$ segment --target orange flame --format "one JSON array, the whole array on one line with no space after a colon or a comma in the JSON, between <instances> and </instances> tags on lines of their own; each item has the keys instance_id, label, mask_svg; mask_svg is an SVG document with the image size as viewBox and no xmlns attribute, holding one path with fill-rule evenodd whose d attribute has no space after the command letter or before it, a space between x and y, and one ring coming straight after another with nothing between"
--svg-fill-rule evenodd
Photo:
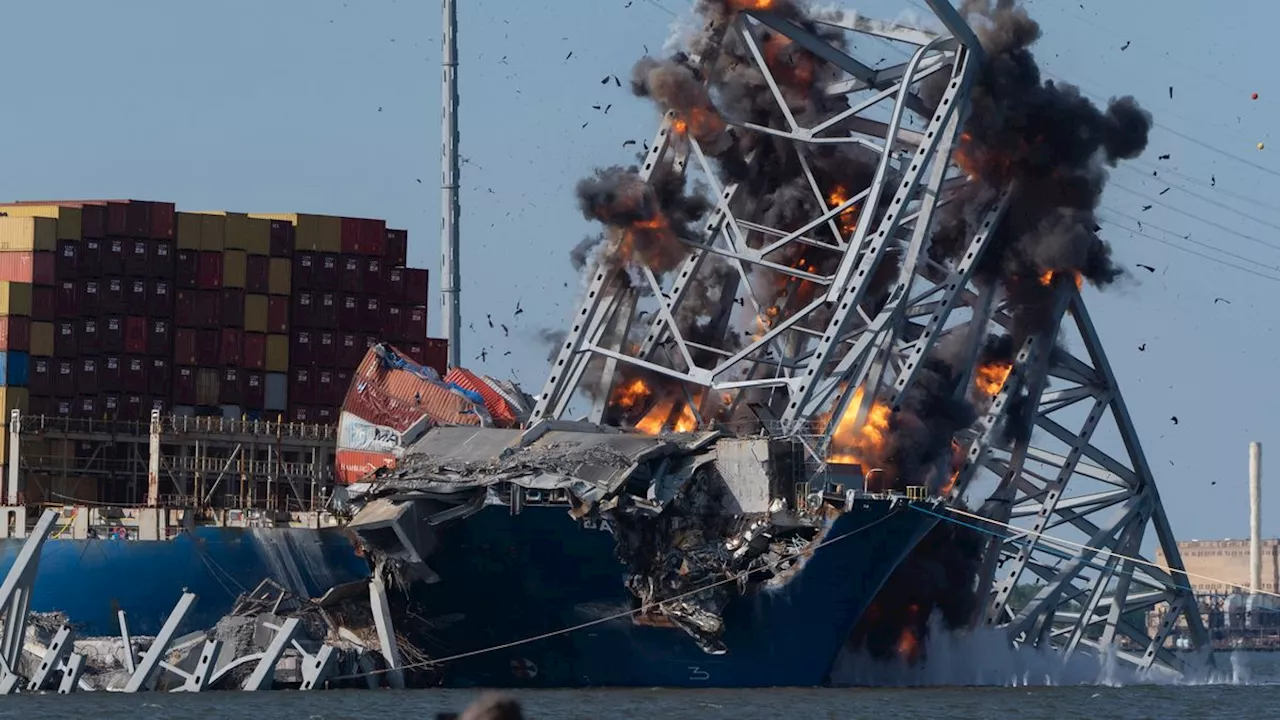
<instances>
[{"instance_id":1,"label":"orange flame","mask_svg":"<svg viewBox=\"0 0 1280 720\"><path fill-rule=\"evenodd\" d=\"M874 402L868 413L866 420L861 427L854 427L857 411L863 400L864 389L859 387L842 415L832 436L827 461L833 464L862 464L864 475L871 470L870 464L878 457L882 456L887 444L891 408L878 400Z\"/></svg>"},{"instance_id":2,"label":"orange flame","mask_svg":"<svg viewBox=\"0 0 1280 720\"><path fill-rule=\"evenodd\" d=\"M1011 361L1003 360L998 360L991 363L979 366L975 375L974 382L979 391L988 396L993 396L997 395L1014 367Z\"/></svg>"},{"instance_id":3,"label":"orange flame","mask_svg":"<svg viewBox=\"0 0 1280 720\"><path fill-rule=\"evenodd\" d=\"M1039 276L1039 283L1043 286L1047 287L1051 285L1054 278L1058 271L1054 271L1050 270L1045 272ZM1078 271L1072 271L1077 289L1082 289L1083 283L1083 279L1082 274Z\"/></svg>"},{"instance_id":4,"label":"orange flame","mask_svg":"<svg viewBox=\"0 0 1280 720\"><path fill-rule=\"evenodd\" d=\"M650 397L651 391L644 381L638 377L626 384L615 388L608 404L627 410L635 407Z\"/></svg>"},{"instance_id":5,"label":"orange flame","mask_svg":"<svg viewBox=\"0 0 1280 720\"><path fill-rule=\"evenodd\" d=\"M769 9L774 5L774 0L729 0L728 5L729 9L734 11L755 10L762 10Z\"/></svg>"},{"instance_id":6,"label":"orange flame","mask_svg":"<svg viewBox=\"0 0 1280 720\"><path fill-rule=\"evenodd\" d=\"M915 632L911 627L905 627L902 631L897 644L896 649L898 656L910 663L914 663L918 654L919 642Z\"/></svg>"},{"instance_id":7,"label":"orange flame","mask_svg":"<svg viewBox=\"0 0 1280 720\"><path fill-rule=\"evenodd\" d=\"M856 229L859 209L859 205L855 204L848 207L837 216L838 225L842 234L850 237ZM829 193L827 200L832 208L837 207L847 201L849 196L846 190L842 186L838 186Z\"/></svg>"},{"instance_id":8,"label":"orange flame","mask_svg":"<svg viewBox=\"0 0 1280 720\"><path fill-rule=\"evenodd\" d=\"M694 107L679 115L673 120L672 128L674 132L680 135L692 134L696 139L705 139L717 134L725 129L725 124L722 118L713 110L702 108Z\"/></svg>"},{"instance_id":9,"label":"orange flame","mask_svg":"<svg viewBox=\"0 0 1280 720\"><path fill-rule=\"evenodd\" d=\"M649 435L658 435L671 417L675 404L675 399L668 397L660 400L635 426L639 432Z\"/></svg>"},{"instance_id":10,"label":"orange flame","mask_svg":"<svg viewBox=\"0 0 1280 720\"><path fill-rule=\"evenodd\" d=\"M950 494L956 485L965 460L965 454L964 450L954 438L951 443L952 453L952 459L951 464L952 472L946 484L941 487L939 491L939 495L944 496Z\"/></svg>"},{"instance_id":11,"label":"orange flame","mask_svg":"<svg viewBox=\"0 0 1280 720\"><path fill-rule=\"evenodd\" d=\"M697 428L697 421L691 406L686 403L682 409L680 414L675 423L675 432L680 433L691 432Z\"/></svg>"},{"instance_id":12,"label":"orange flame","mask_svg":"<svg viewBox=\"0 0 1280 720\"><path fill-rule=\"evenodd\" d=\"M791 39L779 33L771 33L766 37L763 49L765 64L779 83L785 87L807 89L812 86L815 73L815 58L806 51L795 46ZM765 9L761 7L753 9Z\"/></svg>"}]
</instances>

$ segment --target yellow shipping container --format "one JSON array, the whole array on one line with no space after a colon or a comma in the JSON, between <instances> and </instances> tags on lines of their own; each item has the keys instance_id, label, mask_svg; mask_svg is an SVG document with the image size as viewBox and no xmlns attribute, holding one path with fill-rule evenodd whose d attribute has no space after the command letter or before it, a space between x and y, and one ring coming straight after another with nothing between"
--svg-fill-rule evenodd
<instances>
[{"instance_id":1,"label":"yellow shipping container","mask_svg":"<svg viewBox=\"0 0 1280 720\"><path fill-rule=\"evenodd\" d=\"M247 268L247 256L245 250L233 250L229 249L224 252L223 263L223 288L244 288L246 284Z\"/></svg>"},{"instance_id":2,"label":"yellow shipping container","mask_svg":"<svg viewBox=\"0 0 1280 720\"><path fill-rule=\"evenodd\" d=\"M246 232L243 245L248 254L266 256L270 254L270 220L246 216Z\"/></svg>"},{"instance_id":3,"label":"yellow shipping container","mask_svg":"<svg viewBox=\"0 0 1280 720\"><path fill-rule=\"evenodd\" d=\"M30 316L32 304L32 284L26 283L0 281L0 315L21 316Z\"/></svg>"},{"instance_id":4,"label":"yellow shipping container","mask_svg":"<svg viewBox=\"0 0 1280 720\"><path fill-rule=\"evenodd\" d=\"M57 220L43 217L0 217L0 251L14 251L51 250L57 246L55 240Z\"/></svg>"},{"instance_id":5,"label":"yellow shipping container","mask_svg":"<svg viewBox=\"0 0 1280 720\"><path fill-rule=\"evenodd\" d=\"M266 333L268 328L268 296L257 294L246 294L244 302L244 331L249 332Z\"/></svg>"},{"instance_id":6,"label":"yellow shipping container","mask_svg":"<svg viewBox=\"0 0 1280 720\"><path fill-rule=\"evenodd\" d=\"M36 356L54 356L54 349L55 327L53 323L43 322L32 322L30 329L30 354Z\"/></svg>"},{"instance_id":7,"label":"yellow shipping container","mask_svg":"<svg viewBox=\"0 0 1280 720\"><path fill-rule=\"evenodd\" d=\"M200 213L201 223L201 236L200 249L204 251L213 251L220 252L226 247L227 219L225 215Z\"/></svg>"},{"instance_id":8,"label":"yellow shipping container","mask_svg":"<svg viewBox=\"0 0 1280 720\"><path fill-rule=\"evenodd\" d=\"M229 212L210 212L205 214L221 216L225 218L224 249L244 249L245 238L247 234L247 224L249 220L248 214Z\"/></svg>"},{"instance_id":9,"label":"yellow shipping container","mask_svg":"<svg viewBox=\"0 0 1280 720\"><path fill-rule=\"evenodd\" d=\"M266 371L271 372L288 372L289 362L288 335L271 334L267 336L266 349Z\"/></svg>"},{"instance_id":10,"label":"yellow shipping container","mask_svg":"<svg viewBox=\"0 0 1280 720\"><path fill-rule=\"evenodd\" d=\"M176 226L176 245L178 249L199 250L201 246L202 216L194 213L178 212Z\"/></svg>"},{"instance_id":11,"label":"yellow shipping container","mask_svg":"<svg viewBox=\"0 0 1280 720\"><path fill-rule=\"evenodd\" d=\"M32 217L51 218L56 222L55 239L79 241L82 236L82 209L75 207L65 207L54 205L24 206L12 205L0 206L0 211L4 212L11 217ZM37 250L54 250L52 242L48 247L36 247Z\"/></svg>"},{"instance_id":12,"label":"yellow shipping container","mask_svg":"<svg viewBox=\"0 0 1280 720\"><path fill-rule=\"evenodd\" d=\"M341 221L340 217L295 213L293 214L258 214L252 216L273 220L285 220L295 225L295 250L304 251L337 253L341 251Z\"/></svg>"},{"instance_id":13,"label":"yellow shipping container","mask_svg":"<svg viewBox=\"0 0 1280 720\"><path fill-rule=\"evenodd\" d=\"M291 295L291 264L288 258L271 258L269 262L269 275L268 292L273 295Z\"/></svg>"}]
</instances>

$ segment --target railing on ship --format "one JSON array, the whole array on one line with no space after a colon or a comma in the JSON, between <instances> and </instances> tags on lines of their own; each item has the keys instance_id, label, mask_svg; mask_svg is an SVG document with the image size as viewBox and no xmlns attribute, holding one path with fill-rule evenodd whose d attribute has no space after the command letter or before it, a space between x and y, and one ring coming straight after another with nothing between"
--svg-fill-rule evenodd
<instances>
[{"instance_id":1,"label":"railing on ship","mask_svg":"<svg viewBox=\"0 0 1280 720\"><path fill-rule=\"evenodd\" d=\"M304 441L336 441L337 429L335 425L232 418L163 415L159 418L161 435L187 434L247 435ZM37 415L23 415L20 420L21 431L27 433L94 434L100 435L147 436L151 431L151 420L129 420Z\"/></svg>"}]
</instances>

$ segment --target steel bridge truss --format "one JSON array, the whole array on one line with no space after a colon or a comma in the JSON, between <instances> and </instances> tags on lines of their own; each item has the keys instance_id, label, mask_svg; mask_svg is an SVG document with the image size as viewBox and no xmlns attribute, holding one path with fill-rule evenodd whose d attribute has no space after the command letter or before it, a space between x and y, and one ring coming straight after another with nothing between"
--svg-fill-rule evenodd
<instances>
[{"instance_id":1,"label":"steel bridge truss","mask_svg":"<svg viewBox=\"0 0 1280 720\"><path fill-rule=\"evenodd\" d=\"M1119 388L1076 284L1064 277L1054 281L1051 326L1023 342L998 390L975 391L980 355L990 333L1014 335L1012 316L1000 287L974 281L975 268L1005 211L1015 188L994 193L959 259L942 264L927 254L940 211L970 179L952 161L967 112L969 86L984 56L975 35L946 0L927 0L946 34L854 17L823 23L856 36L872 36L906 45L910 59L878 71L790 21L764 11L741 12L721 32L743 42L779 105L782 128L740 123L737 127L784 140L799 161L820 212L791 230L768 227L753 214L756 203L737 186L719 183L712 161L696 139L676 131L677 115L667 112L643 163L642 180L652 183L659 172L696 173L717 202L680 268L662 275L644 267L596 266L530 420L569 418L582 395L590 400L589 421L602 422L619 372L629 365L677 384L701 424L713 398L731 397L731 412L745 402L764 426L803 440L820 466L836 419L853 412L859 428L876 401L895 407L918 379L923 362L947 338L951 360L966 373L956 390L975 400L981 419L955 438L966 458L957 475L933 491L949 495L957 509L982 506L968 522L991 535L978 590L989 599L975 623L1007 629L1011 643L1064 651L1115 652L1118 659L1143 671L1158 667L1184 673L1211 663L1208 639L1152 475ZM763 31L781 34L841 73L824 91L848 96L849 110L805 128L794 118L760 49ZM815 178L808 160L819 145L852 142L879 154L871 186L834 204ZM716 265L730 267L737 283L719 295L721 342L685 336L677 321L696 281ZM734 308L763 319L772 300L758 289L761 269L821 287L804 306L783 307L749 343L732 337ZM835 271L823 275L778 261L795 245L831 249L842 255ZM901 263L886 300L871 300L877 269L891 250ZM933 112L920 101L920 82L939 73L945 78L945 91ZM1039 586L1033 600L1015 611L1007 604L1013 587L1028 582ZM1158 628L1148 628L1141 613L1164 603L1171 609ZM1141 550L1154 539L1171 571L1154 566ZM1166 648L1176 628L1196 652L1176 654ZM856 205L865 209L854 228L842 227L841 215ZM694 355L716 358L713 365L695 363ZM1025 432L1009 432L1016 423L1029 425Z\"/></svg>"}]
</instances>

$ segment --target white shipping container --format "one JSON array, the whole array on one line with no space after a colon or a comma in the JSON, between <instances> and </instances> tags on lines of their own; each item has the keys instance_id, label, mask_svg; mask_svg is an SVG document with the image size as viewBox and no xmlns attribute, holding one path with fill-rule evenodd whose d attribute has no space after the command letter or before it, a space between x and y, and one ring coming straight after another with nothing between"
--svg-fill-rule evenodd
<instances>
[{"instance_id":1,"label":"white shipping container","mask_svg":"<svg viewBox=\"0 0 1280 720\"><path fill-rule=\"evenodd\" d=\"M237 420L241 419L243 412L240 405L219 405L223 419Z\"/></svg>"},{"instance_id":2,"label":"white shipping container","mask_svg":"<svg viewBox=\"0 0 1280 720\"><path fill-rule=\"evenodd\" d=\"M271 411L283 411L287 410L288 392L288 377L286 373L266 373L265 378L265 392L264 409Z\"/></svg>"}]
</instances>

